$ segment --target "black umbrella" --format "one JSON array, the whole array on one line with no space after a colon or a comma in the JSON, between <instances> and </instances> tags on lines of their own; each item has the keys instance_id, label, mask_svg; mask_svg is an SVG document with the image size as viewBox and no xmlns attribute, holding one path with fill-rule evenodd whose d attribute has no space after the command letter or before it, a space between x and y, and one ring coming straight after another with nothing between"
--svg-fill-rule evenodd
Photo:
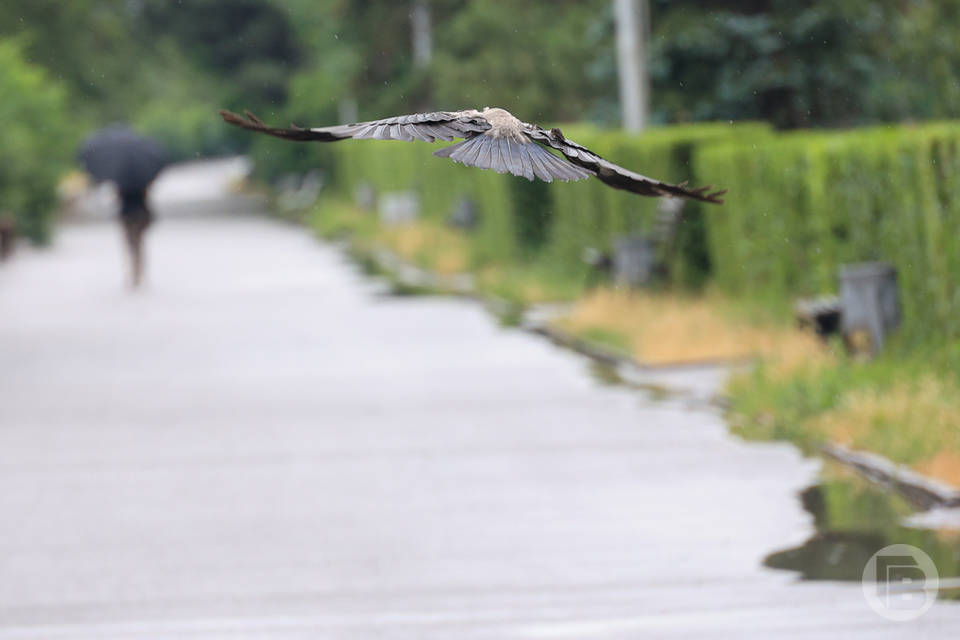
<instances>
[{"instance_id":1,"label":"black umbrella","mask_svg":"<svg viewBox=\"0 0 960 640\"><path fill-rule=\"evenodd\" d=\"M167 164L167 152L161 144L149 138L140 135L123 125L112 125L92 133L82 144L78 157L97 182L113 181L121 192L144 191Z\"/></svg>"}]
</instances>

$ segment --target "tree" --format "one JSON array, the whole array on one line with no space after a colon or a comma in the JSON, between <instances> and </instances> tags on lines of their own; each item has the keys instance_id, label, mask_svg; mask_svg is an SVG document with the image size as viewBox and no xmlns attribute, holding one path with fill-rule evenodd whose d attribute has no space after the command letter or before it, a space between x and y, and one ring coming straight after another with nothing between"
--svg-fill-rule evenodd
<instances>
[{"instance_id":1,"label":"tree","mask_svg":"<svg viewBox=\"0 0 960 640\"><path fill-rule=\"evenodd\" d=\"M599 57L612 57L612 22L609 0L558 0L548 3L521 1L511 3L507 11L502 4L473 0L446 20L436 20L435 89L438 104L454 106L500 106L527 120L556 121L581 119L600 103L616 105L615 74L597 75L592 70Z\"/></svg>"},{"instance_id":2,"label":"tree","mask_svg":"<svg viewBox=\"0 0 960 640\"><path fill-rule=\"evenodd\" d=\"M0 132L0 218L14 219L20 233L36 242L44 242L49 238L51 212L56 202L56 186L61 175L68 167L76 140L76 132L69 124L65 91L61 85L50 78L42 67L28 63L18 44L8 40L0 40L0 93L4 98L0 103L0 118L5 123Z\"/></svg>"},{"instance_id":3,"label":"tree","mask_svg":"<svg viewBox=\"0 0 960 640\"><path fill-rule=\"evenodd\" d=\"M82 117L101 122L117 119L129 113L143 98L138 77L145 72L137 63L151 57L131 31L130 15L124 2L117 0L77 0L65 3L54 0L5 0L0 5L0 36L17 37L27 61L47 68L52 78L64 85L69 92L73 109Z\"/></svg>"},{"instance_id":4,"label":"tree","mask_svg":"<svg viewBox=\"0 0 960 640\"><path fill-rule=\"evenodd\" d=\"M286 98L287 81L300 62L303 54L291 23L291 18L283 9L263 0L192 0L188 3L172 3L165 0L146 0L137 19L143 32L172 38L196 65L214 77L230 78L223 88L229 103L246 102L249 108L282 105Z\"/></svg>"},{"instance_id":5,"label":"tree","mask_svg":"<svg viewBox=\"0 0 960 640\"><path fill-rule=\"evenodd\" d=\"M718 1L658 0L653 7L654 34L651 53L655 100L659 120L763 119L785 128L818 125L849 125L879 117L883 110L879 103L890 96L878 96L872 89L892 72L893 62L888 53L902 15L899 0L821 0L799 3L788 0Z\"/></svg>"}]
</instances>

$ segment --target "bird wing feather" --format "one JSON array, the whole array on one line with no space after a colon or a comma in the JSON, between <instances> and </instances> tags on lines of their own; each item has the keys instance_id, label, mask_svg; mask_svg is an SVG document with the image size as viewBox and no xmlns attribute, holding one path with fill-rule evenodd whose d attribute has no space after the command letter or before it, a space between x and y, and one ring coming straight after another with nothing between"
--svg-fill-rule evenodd
<instances>
[{"instance_id":1,"label":"bird wing feather","mask_svg":"<svg viewBox=\"0 0 960 640\"><path fill-rule=\"evenodd\" d=\"M548 131L536 125L523 123L520 132L529 142L495 135L491 123L476 111L442 111L399 116L372 121L318 128L303 128L293 125L288 128L270 127L249 112L242 116L220 109L220 114L227 123L247 129L290 140L332 142L352 138L361 139L418 140L432 142L439 140L452 141L460 137L466 140L433 152L437 157L448 157L463 164L550 182L556 179L567 181L578 180L593 176L612 187L647 196L674 196L720 204L725 190L711 191L711 187L689 188L686 183L670 184L638 174L606 160L588 149L564 137L558 129ZM563 157L556 155L547 149L558 151Z\"/></svg>"},{"instance_id":2,"label":"bird wing feather","mask_svg":"<svg viewBox=\"0 0 960 640\"><path fill-rule=\"evenodd\" d=\"M483 169L491 169L500 173L509 173L532 180L537 177L546 182L551 182L555 179L567 181L574 181L592 177L592 173L579 167L556 155L539 145L529 142L516 141L506 137L494 137L488 134L482 134L435 151L434 155L438 157L447 157L456 162Z\"/></svg>"},{"instance_id":3,"label":"bird wing feather","mask_svg":"<svg viewBox=\"0 0 960 640\"><path fill-rule=\"evenodd\" d=\"M543 145L559 151L568 161L586 170L609 186L647 196L675 196L717 204L723 204L721 196L726 193L727 189L711 191L712 185L690 189L685 183L671 184L641 175L608 161L585 147L564 137L558 129L548 131L536 125L524 125L524 132L529 138Z\"/></svg>"},{"instance_id":4,"label":"bird wing feather","mask_svg":"<svg viewBox=\"0 0 960 640\"><path fill-rule=\"evenodd\" d=\"M218 112L227 123L250 130L289 140L331 142L352 138L362 139L366 138L411 141L416 140L432 142L438 139L447 141L474 136L489 129L491 125L482 118L458 112L436 112L406 115L365 122L317 128L302 128L292 124L289 128L270 127L248 111L242 116L222 109Z\"/></svg>"}]
</instances>

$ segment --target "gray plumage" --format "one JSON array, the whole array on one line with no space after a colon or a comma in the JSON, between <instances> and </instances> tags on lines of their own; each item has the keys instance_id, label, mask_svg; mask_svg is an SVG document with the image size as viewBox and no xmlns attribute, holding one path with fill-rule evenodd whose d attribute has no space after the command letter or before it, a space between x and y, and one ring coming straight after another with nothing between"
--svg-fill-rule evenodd
<instances>
[{"instance_id":1,"label":"gray plumage","mask_svg":"<svg viewBox=\"0 0 960 640\"><path fill-rule=\"evenodd\" d=\"M436 142L463 139L462 141L435 151L434 156L445 157L465 165L550 182L554 180L575 181L594 176L611 187L646 196L675 196L719 204L726 190L710 192L710 186L693 189L682 184L669 184L633 172L608 161L584 147L565 138L559 129L546 130L534 124L524 123L505 110L498 108L486 108L482 110L444 111L400 116L373 121L319 128L277 128L268 126L249 112L243 117L225 110L219 111L225 121L236 126L290 140L332 142L348 139L368 139Z\"/></svg>"}]
</instances>

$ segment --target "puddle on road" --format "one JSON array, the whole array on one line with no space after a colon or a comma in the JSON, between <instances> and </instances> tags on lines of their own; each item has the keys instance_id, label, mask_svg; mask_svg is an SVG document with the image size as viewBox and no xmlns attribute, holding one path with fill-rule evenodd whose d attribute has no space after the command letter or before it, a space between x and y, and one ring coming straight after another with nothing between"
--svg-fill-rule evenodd
<instances>
[{"instance_id":1,"label":"puddle on road","mask_svg":"<svg viewBox=\"0 0 960 640\"><path fill-rule=\"evenodd\" d=\"M915 511L905 500L834 464L828 464L824 471L822 482L804 491L800 497L804 508L813 515L816 533L801 546L773 553L765 558L764 565L771 568L798 572L802 580L861 581L865 565L874 553L891 544L909 544L921 549L930 556L937 568L941 578L960 576L960 531L938 531L904 526L904 520ZM940 592L940 598L960 599L960 589L945 589Z\"/></svg>"}]
</instances>

